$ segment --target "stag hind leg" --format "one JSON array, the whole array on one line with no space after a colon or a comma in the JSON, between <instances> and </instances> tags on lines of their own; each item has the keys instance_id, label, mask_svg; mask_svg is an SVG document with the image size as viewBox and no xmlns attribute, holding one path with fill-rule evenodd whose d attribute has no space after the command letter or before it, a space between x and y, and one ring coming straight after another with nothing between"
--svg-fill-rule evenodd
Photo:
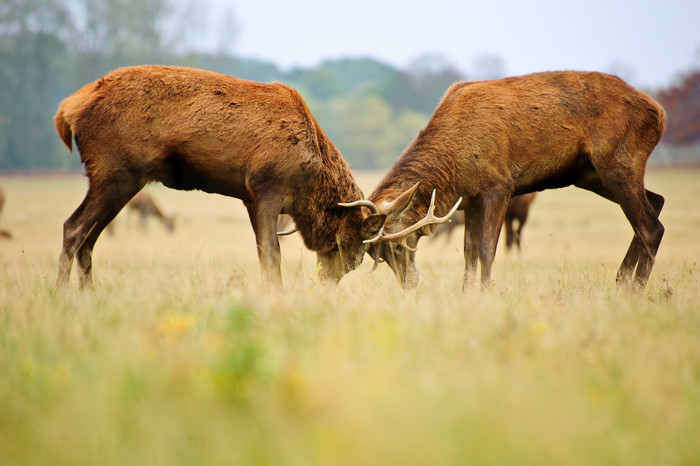
<instances>
[{"instance_id":1,"label":"stag hind leg","mask_svg":"<svg viewBox=\"0 0 700 466\"><path fill-rule=\"evenodd\" d=\"M649 202L645 207L649 212L649 207L654 216L661 227L658 241L653 248L653 254L647 254L647 248L639 233L635 230L634 236L626 254L618 271L616 279L619 284L629 284L632 276L632 272L635 271L634 277L637 284L644 286L648 280L664 230L658 218L665 202L662 196L645 189L646 198Z\"/></svg>"},{"instance_id":2,"label":"stag hind leg","mask_svg":"<svg viewBox=\"0 0 700 466\"><path fill-rule=\"evenodd\" d=\"M519 250L519 239L516 235L516 230L514 230L515 217L507 215L504 223L506 235L506 248L509 252L511 250L514 242L518 245ZM520 229L518 228L517 233Z\"/></svg>"},{"instance_id":3,"label":"stag hind leg","mask_svg":"<svg viewBox=\"0 0 700 466\"><path fill-rule=\"evenodd\" d=\"M519 253L521 252L522 231L526 222L528 217L528 213L523 214L525 215L520 215L516 217L518 220L518 226L514 233L515 238L515 242Z\"/></svg>"},{"instance_id":4,"label":"stag hind leg","mask_svg":"<svg viewBox=\"0 0 700 466\"><path fill-rule=\"evenodd\" d=\"M73 260L76 256L80 269L80 284L81 288L92 286L92 252L96 241L103 229L109 224L128 201L141 187L135 182L122 183L118 181L120 177L112 177L109 184L96 182L91 180L86 197L74 212L64 223L63 244L60 256L57 282L58 286L64 288L68 286Z\"/></svg>"},{"instance_id":5,"label":"stag hind leg","mask_svg":"<svg viewBox=\"0 0 700 466\"><path fill-rule=\"evenodd\" d=\"M640 287L644 287L648 281L662 237L664 233L664 228L658 218L664 203L663 197L644 188L643 183L635 180L625 173L620 174L613 170L590 173L574 185L594 192L620 205L635 233L617 274L616 280L619 285L630 284L634 272L634 282Z\"/></svg>"}]
</instances>

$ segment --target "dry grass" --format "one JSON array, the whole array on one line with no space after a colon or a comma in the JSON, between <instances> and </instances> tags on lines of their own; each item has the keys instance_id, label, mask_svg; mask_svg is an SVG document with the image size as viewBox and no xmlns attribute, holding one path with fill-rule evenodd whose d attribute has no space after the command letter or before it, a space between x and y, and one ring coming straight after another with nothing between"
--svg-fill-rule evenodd
<instances>
[{"instance_id":1,"label":"dry grass","mask_svg":"<svg viewBox=\"0 0 700 466\"><path fill-rule=\"evenodd\" d=\"M122 213L114 237L104 236L95 247L95 290L79 293L74 276L69 292L56 294L54 284L63 222L84 196L85 182L81 177L0 178L8 198L0 226L13 232L14 240L0 242L0 457L1 464L456 464L699 464L700 456L700 326L699 295L700 171L650 171L646 185L667 198L661 218L667 229L647 290L636 295L617 289L613 280L632 233L618 206L573 188L542 193L533 205L521 255L498 253L492 291L460 293L462 269L461 238L422 240L418 257L424 281L415 292L400 291L386 265L370 276L371 260L343 280L337 292L326 292L314 279L315 259L294 236L283 240L285 292L261 288L252 232L243 207L238 200L199 193L182 193L155 186L149 188L164 209L177 214L179 227L172 236L152 221L146 234ZM368 194L378 177L363 174L360 181Z\"/></svg>"}]
</instances>

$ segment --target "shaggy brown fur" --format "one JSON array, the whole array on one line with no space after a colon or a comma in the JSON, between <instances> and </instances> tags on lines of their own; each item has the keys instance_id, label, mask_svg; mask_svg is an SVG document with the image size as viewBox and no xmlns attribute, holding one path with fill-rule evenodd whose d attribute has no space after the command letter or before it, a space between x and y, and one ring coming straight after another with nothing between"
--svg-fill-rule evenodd
<instances>
[{"instance_id":1,"label":"shaggy brown fur","mask_svg":"<svg viewBox=\"0 0 700 466\"><path fill-rule=\"evenodd\" d=\"M278 83L264 84L197 69L160 66L138 66L118 69L81 89L61 103L55 117L56 130L70 149L74 138L90 181L86 198L64 224L64 238L58 273L60 285L67 285L73 258L76 254L81 270L81 285L91 284L92 249L101 231L133 196L149 181L159 181L171 188L183 190L196 189L238 198L245 202L256 237L258 253L264 277L275 284L281 283L279 245L275 232L278 215L283 212L291 215L307 247L317 252L324 276L335 281L359 264L366 248L356 234L364 218L360 208L343 209L336 204L363 198L343 157L322 130L297 91Z\"/></svg>"},{"instance_id":2,"label":"shaggy brown fur","mask_svg":"<svg viewBox=\"0 0 700 466\"><path fill-rule=\"evenodd\" d=\"M644 176L647 159L663 133L666 117L664 109L647 95L632 88L617 77L595 72L548 72L491 81L457 83L449 88L428 124L395 163L369 198L379 207L409 191L416 182L421 181L407 209L388 213L384 231L395 232L424 216L432 189L437 189L437 212L446 212L460 195L466 215L464 252L466 264L464 286L471 282L480 260L482 286L488 286L499 232L510 196L546 189L574 185L594 192L620 205L634 230L634 237L617 275L618 282L629 283L633 270L635 281L642 286L647 282L664 230L657 217L664 203L663 197L644 189ZM413 252L393 247L396 258L386 262L406 265L393 269L403 286L413 286L418 282ZM408 237L406 244L414 246L421 235L431 233L429 228ZM381 254L391 254L385 247Z\"/></svg>"}]
</instances>

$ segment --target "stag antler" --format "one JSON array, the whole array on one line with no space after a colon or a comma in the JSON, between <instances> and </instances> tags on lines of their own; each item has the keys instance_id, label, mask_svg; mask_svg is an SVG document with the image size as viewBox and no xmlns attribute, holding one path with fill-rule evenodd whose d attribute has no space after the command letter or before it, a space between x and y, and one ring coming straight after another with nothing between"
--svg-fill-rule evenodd
<instances>
[{"instance_id":1,"label":"stag antler","mask_svg":"<svg viewBox=\"0 0 700 466\"><path fill-rule=\"evenodd\" d=\"M384 261L381 257L382 249L383 245L381 243L377 243L376 245L374 262L373 266L369 272L370 273L374 272L377 268L380 262L384 262Z\"/></svg>"},{"instance_id":2,"label":"stag antler","mask_svg":"<svg viewBox=\"0 0 700 466\"><path fill-rule=\"evenodd\" d=\"M372 212L372 214L378 214L379 210L373 202L368 200L358 200L353 202L347 203L338 203L339 206L344 207L365 207L369 208ZM369 239L364 241L366 243L375 241L381 237L383 233L383 224L377 234L373 237Z\"/></svg>"},{"instance_id":3,"label":"stag antler","mask_svg":"<svg viewBox=\"0 0 700 466\"><path fill-rule=\"evenodd\" d=\"M367 200L358 200L353 202L347 203L338 203L339 206L344 207L357 207L357 206L369 208L373 214L379 213L379 211L375 204L371 201Z\"/></svg>"},{"instance_id":4,"label":"stag antler","mask_svg":"<svg viewBox=\"0 0 700 466\"><path fill-rule=\"evenodd\" d=\"M279 236L285 236L290 235L298 231L296 227L291 228L291 229L278 232L276 232L276 235Z\"/></svg>"},{"instance_id":5,"label":"stag antler","mask_svg":"<svg viewBox=\"0 0 700 466\"><path fill-rule=\"evenodd\" d=\"M442 217L436 217L434 212L435 208L435 199L436 191L433 190L429 207L426 216L414 224L399 232L388 234L382 236L378 235L371 239L363 241L366 243L372 243L378 241L382 243L392 241L397 242L403 247L411 251L416 251L416 249L410 247L406 244L405 239L409 234L419 230L423 227L428 225L435 224L447 223L455 212L461 203L462 199L461 196L459 199L448 213L448 214Z\"/></svg>"}]
</instances>

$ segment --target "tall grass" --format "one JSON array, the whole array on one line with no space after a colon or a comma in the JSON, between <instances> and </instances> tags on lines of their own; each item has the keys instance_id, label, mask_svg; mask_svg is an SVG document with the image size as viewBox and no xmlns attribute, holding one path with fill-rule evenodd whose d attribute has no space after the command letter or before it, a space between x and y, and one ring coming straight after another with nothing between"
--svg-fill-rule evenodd
<instances>
[{"instance_id":1,"label":"tall grass","mask_svg":"<svg viewBox=\"0 0 700 466\"><path fill-rule=\"evenodd\" d=\"M117 220L114 236L103 235L94 252L95 289L79 292L75 275L68 292L57 293L54 286L62 223L83 198L86 183L81 177L0 178L8 198L0 226L13 232L14 240L0 242L0 465L55 464L299 464L700 464L700 266L700 208L700 171L650 171L646 185L667 198L661 218L667 229L650 282L641 294L617 289L613 278L633 233L618 206L573 188L542 193L533 205L520 254L498 250L493 290L460 292L462 271L461 237L421 241L418 257L423 279L418 290L402 291L385 265L369 275L370 261L343 279L337 291L329 293L315 278L315 257L294 237L282 239L284 292L262 288L252 232L240 201L219 196L148 188L165 210L177 214L177 231L171 235L154 222L145 233L124 212ZM375 185L377 175L362 175L366 194Z\"/></svg>"}]
</instances>

